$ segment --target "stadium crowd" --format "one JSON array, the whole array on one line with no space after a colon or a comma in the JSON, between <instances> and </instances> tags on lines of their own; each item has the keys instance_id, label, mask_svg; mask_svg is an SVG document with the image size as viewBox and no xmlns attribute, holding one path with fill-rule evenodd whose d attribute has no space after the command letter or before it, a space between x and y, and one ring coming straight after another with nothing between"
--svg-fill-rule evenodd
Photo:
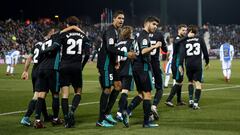
<instances>
[{"instance_id":1,"label":"stadium crowd","mask_svg":"<svg viewBox=\"0 0 240 135\"><path fill-rule=\"evenodd\" d=\"M15 45L17 46L17 50L21 51L21 55L23 55L30 51L30 49L35 42L43 40L43 36L46 32L46 30L53 26L56 27L62 28L63 25L64 27L64 22L59 22L56 24L55 22L48 19L47 20L41 19L38 21L31 21L27 20L26 22L22 22L18 20L17 21L10 19L6 20L0 20L0 58L4 58L4 54L9 50ZM240 43L240 25L236 25L232 24L233 25L208 25L208 28L202 28L200 34L201 32L202 36L205 31L209 31L210 37L210 45L211 49L219 49L221 45L222 44L227 41L231 43L234 47L235 51L235 53L239 53ZM100 36L101 31L100 27L87 25L83 26L83 27L89 37L93 40ZM177 28L177 25L168 25L160 27L164 33L169 33L173 35L176 34L175 32ZM135 31L140 31L141 28L137 27L136 26Z\"/></svg>"}]
</instances>

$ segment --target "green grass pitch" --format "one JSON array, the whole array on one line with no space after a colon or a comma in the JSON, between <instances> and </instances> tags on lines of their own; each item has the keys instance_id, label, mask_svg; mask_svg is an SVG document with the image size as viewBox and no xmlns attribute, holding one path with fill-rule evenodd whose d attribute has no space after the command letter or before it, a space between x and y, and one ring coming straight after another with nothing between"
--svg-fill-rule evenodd
<instances>
[{"instance_id":1,"label":"green grass pitch","mask_svg":"<svg viewBox=\"0 0 240 135\"><path fill-rule=\"evenodd\" d=\"M23 65L19 64L16 68L16 76L5 76L6 65L0 65L0 135L55 135L98 135L102 134L117 135L121 134L138 135L218 135L240 135L240 64L240 60L238 59L233 61L232 66L232 75L230 83L224 83L221 67L221 64L219 60L210 60L211 65L210 69L204 72L204 79L203 90L200 102L201 110L192 110L186 106L180 107L168 108L164 103L169 92L170 88L164 90L164 95L158 108L160 115L160 120L156 122L160 125L158 128L148 129L142 128L143 115L142 104L133 112L133 115L130 119L130 128L124 128L123 124L119 123L114 127L109 129L96 127L95 124L98 118L99 106L99 97L101 92L98 81L98 75L95 63L88 63L85 68L83 73L84 81L83 93L81 103L76 112L75 116L76 120L76 128L66 129L62 126L53 127L50 123L46 123L47 128L43 129L35 129L32 127L25 127L20 124L20 120L24 114L23 112L27 109L28 102L32 97L32 86L30 80L25 81L20 79L20 76L23 70ZM182 96L185 102L188 102L187 80L185 77L183 88L183 92ZM49 109L49 113L52 113L51 107L51 97L50 92L47 98L47 102ZM133 90L128 98L132 98L137 92ZM116 102L113 111L115 116L118 104ZM34 119L34 115L31 118L32 122ZM73 97L71 93L70 99ZM175 99L173 103L177 103ZM62 113L59 114L62 118Z\"/></svg>"}]
</instances>

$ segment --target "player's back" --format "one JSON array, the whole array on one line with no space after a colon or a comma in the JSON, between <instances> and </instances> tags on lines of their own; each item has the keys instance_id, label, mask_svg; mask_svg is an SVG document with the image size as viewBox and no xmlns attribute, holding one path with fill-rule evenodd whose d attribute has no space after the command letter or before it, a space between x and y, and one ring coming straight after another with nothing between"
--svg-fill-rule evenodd
<instances>
[{"instance_id":1,"label":"player's back","mask_svg":"<svg viewBox=\"0 0 240 135\"><path fill-rule=\"evenodd\" d=\"M42 42L37 42L33 47L31 51L31 54L34 65L33 68L35 69L39 64L40 62L41 64L42 59L40 58L42 58L40 54L41 49L42 45Z\"/></svg>"},{"instance_id":2,"label":"player's back","mask_svg":"<svg viewBox=\"0 0 240 135\"><path fill-rule=\"evenodd\" d=\"M60 54L60 48L59 44L56 45L58 37L59 37L59 33L56 33L54 34L48 39L43 42L41 50L42 51L41 54L42 60L40 64L40 69L50 69L59 70ZM53 47L55 48L50 51L45 51Z\"/></svg>"},{"instance_id":3,"label":"player's back","mask_svg":"<svg viewBox=\"0 0 240 135\"><path fill-rule=\"evenodd\" d=\"M62 53L61 62L61 66L63 65L67 66L65 65L71 64L78 63L79 66L81 66L83 50L86 48L87 48L87 43L86 45L87 39L86 35L82 32L74 31L76 30L70 30L72 31L65 32L60 35L60 43L62 47Z\"/></svg>"},{"instance_id":4,"label":"player's back","mask_svg":"<svg viewBox=\"0 0 240 135\"><path fill-rule=\"evenodd\" d=\"M132 75L132 61L126 57L120 56L117 57L119 63L120 61L120 74L121 76L125 76ZM129 51L133 51L133 44L136 42L133 40L129 39L127 40L123 40L118 42L117 44L117 48L122 51L129 52Z\"/></svg>"},{"instance_id":5,"label":"player's back","mask_svg":"<svg viewBox=\"0 0 240 135\"><path fill-rule=\"evenodd\" d=\"M187 67L202 67L202 53L203 51L207 51L206 48L206 46L202 38L197 36L189 38L187 38L185 42L183 44L184 49L185 47L184 51L185 49L185 63Z\"/></svg>"},{"instance_id":6,"label":"player's back","mask_svg":"<svg viewBox=\"0 0 240 135\"><path fill-rule=\"evenodd\" d=\"M229 61L231 58L230 45L229 43L225 43L222 45L222 48L221 52L223 55L222 54L223 58L221 58L225 60L223 61Z\"/></svg>"}]
</instances>

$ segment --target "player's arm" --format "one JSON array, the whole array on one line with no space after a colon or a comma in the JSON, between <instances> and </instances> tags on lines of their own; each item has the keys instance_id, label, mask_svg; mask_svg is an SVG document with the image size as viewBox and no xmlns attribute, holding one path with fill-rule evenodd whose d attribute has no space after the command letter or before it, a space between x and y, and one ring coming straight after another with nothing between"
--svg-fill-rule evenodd
<instances>
[{"instance_id":1,"label":"player's arm","mask_svg":"<svg viewBox=\"0 0 240 135\"><path fill-rule=\"evenodd\" d=\"M223 59L223 45L221 45L220 48L219 52L220 60L221 62Z\"/></svg>"},{"instance_id":2,"label":"player's arm","mask_svg":"<svg viewBox=\"0 0 240 135\"><path fill-rule=\"evenodd\" d=\"M185 36L181 38L179 37L175 38L174 43L174 44L178 44L186 40L187 38L187 36Z\"/></svg>"},{"instance_id":3,"label":"player's arm","mask_svg":"<svg viewBox=\"0 0 240 135\"><path fill-rule=\"evenodd\" d=\"M84 52L83 53L85 54L84 58L82 62L82 70L83 70L85 66L88 61L88 60L90 57L90 51L91 45L88 39L87 39L85 43L85 48L83 50Z\"/></svg>"},{"instance_id":4,"label":"player's arm","mask_svg":"<svg viewBox=\"0 0 240 135\"><path fill-rule=\"evenodd\" d=\"M48 53L60 48L60 44L58 42L54 41L51 46L48 47L43 50L40 51L41 55L42 54Z\"/></svg>"},{"instance_id":5,"label":"player's arm","mask_svg":"<svg viewBox=\"0 0 240 135\"><path fill-rule=\"evenodd\" d=\"M232 45L230 45L230 52L231 58L230 56L231 60L232 60L234 56L234 49Z\"/></svg>"},{"instance_id":6,"label":"player's arm","mask_svg":"<svg viewBox=\"0 0 240 135\"><path fill-rule=\"evenodd\" d=\"M180 58L179 62L179 66L178 69L182 76L184 74L183 67L183 63L186 56L186 51L185 44L181 44L179 50Z\"/></svg>"},{"instance_id":7,"label":"player's arm","mask_svg":"<svg viewBox=\"0 0 240 135\"><path fill-rule=\"evenodd\" d=\"M162 51L166 53L168 52L168 49L165 41L163 36L161 35L160 34L159 40L156 41L160 41L162 43L161 48Z\"/></svg>"},{"instance_id":8,"label":"player's arm","mask_svg":"<svg viewBox=\"0 0 240 135\"><path fill-rule=\"evenodd\" d=\"M115 39L115 35L114 31L107 31L106 35L107 45L107 50L111 53L122 56L127 57L131 59L134 59L136 57L134 52L127 52L119 50L116 48L115 49L115 44L116 44L114 40Z\"/></svg>"},{"instance_id":9,"label":"player's arm","mask_svg":"<svg viewBox=\"0 0 240 135\"><path fill-rule=\"evenodd\" d=\"M144 55L148 54L154 49L161 47L162 43L163 42L158 41L155 45L151 45L149 48L148 45L149 44L147 39L143 39L140 44L140 48L143 50L141 52L143 56Z\"/></svg>"},{"instance_id":10,"label":"player's arm","mask_svg":"<svg viewBox=\"0 0 240 135\"><path fill-rule=\"evenodd\" d=\"M209 67L209 57L207 48L205 43L203 39L201 39L201 43L202 41L201 46L201 47L205 61L206 65L205 66L207 70Z\"/></svg>"},{"instance_id":11,"label":"player's arm","mask_svg":"<svg viewBox=\"0 0 240 135\"><path fill-rule=\"evenodd\" d=\"M32 60L32 54L30 54L27 59L24 66L24 70L21 76L21 79L26 80L28 80L28 72L30 65L30 64Z\"/></svg>"},{"instance_id":12,"label":"player's arm","mask_svg":"<svg viewBox=\"0 0 240 135\"><path fill-rule=\"evenodd\" d=\"M69 32L67 31L73 30L78 31L84 33L79 27L75 26L70 26L66 28L61 31L60 33Z\"/></svg>"}]
</instances>

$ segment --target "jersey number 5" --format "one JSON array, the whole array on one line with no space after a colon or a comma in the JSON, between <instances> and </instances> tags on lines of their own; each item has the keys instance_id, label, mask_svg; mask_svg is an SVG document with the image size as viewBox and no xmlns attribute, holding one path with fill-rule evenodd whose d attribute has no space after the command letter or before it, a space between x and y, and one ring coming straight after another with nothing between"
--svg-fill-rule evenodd
<instances>
[{"instance_id":1,"label":"jersey number 5","mask_svg":"<svg viewBox=\"0 0 240 135\"><path fill-rule=\"evenodd\" d=\"M68 39L67 42L68 45L70 45L67 49L67 54L74 55L77 53L77 54L81 54L82 52L82 39L78 39L77 41L73 39ZM78 51L76 52L74 48L77 46L78 47Z\"/></svg>"},{"instance_id":2,"label":"jersey number 5","mask_svg":"<svg viewBox=\"0 0 240 135\"><path fill-rule=\"evenodd\" d=\"M200 53L200 44L198 43L193 43L195 44L188 43L187 45L186 43L187 52L187 56L199 55Z\"/></svg>"}]
</instances>

